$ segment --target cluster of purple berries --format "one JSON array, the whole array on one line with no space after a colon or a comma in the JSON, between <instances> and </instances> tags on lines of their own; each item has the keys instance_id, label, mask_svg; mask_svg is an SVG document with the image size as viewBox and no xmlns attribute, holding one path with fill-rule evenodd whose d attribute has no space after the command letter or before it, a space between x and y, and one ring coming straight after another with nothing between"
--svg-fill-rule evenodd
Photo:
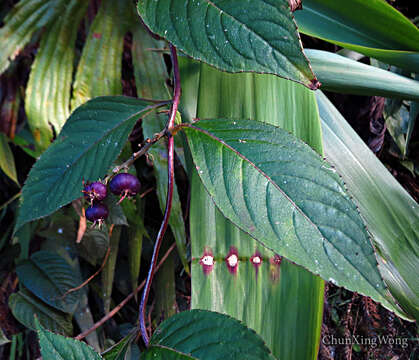
<instances>
[{"instance_id":1,"label":"cluster of purple berries","mask_svg":"<svg viewBox=\"0 0 419 360\"><path fill-rule=\"evenodd\" d=\"M107 196L107 189L106 185L99 181L86 184L83 190L85 199L91 204L86 210L86 218L96 224L102 224L104 220L108 217L109 212L107 206L102 202ZM119 203L127 197L135 196L140 190L140 182L136 176L126 173L120 173L112 178L109 184L109 188L112 193L121 197L120 198Z\"/></svg>"}]
</instances>

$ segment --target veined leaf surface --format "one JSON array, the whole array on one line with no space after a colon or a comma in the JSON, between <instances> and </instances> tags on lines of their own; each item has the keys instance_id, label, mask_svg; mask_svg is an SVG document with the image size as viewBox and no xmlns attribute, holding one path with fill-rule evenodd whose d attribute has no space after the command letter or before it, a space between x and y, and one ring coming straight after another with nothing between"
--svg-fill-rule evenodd
<instances>
[{"instance_id":1,"label":"veined leaf surface","mask_svg":"<svg viewBox=\"0 0 419 360\"><path fill-rule=\"evenodd\" d=\"M337 172L305 144L282 129L255 121L217 119L213 120L203 120L193 125L182 125L187 136L197 171L208 193L225 216L268 248L336 284L371 297L394 311L394 307L388 299L389 293L378 270L377 261L365 227L356 207L345 190L344 185Z\"/></svg>"},{"instance_id":2,"label":"veined leaf surface","mask_svg":"<svg viewBox=\"0 0 419 360\"><path fill-rule=\"evenodd\" d=\"M107 171L122 149L135 123L141 115L152 108L147 102L137 99L119 96L121 97L102 97L94 99L76 109L67 121L57 139L42 155L31 170L22 191L22 201L15 229L15 232L25 223L48 215L82 195L83 181L94 181L106 175Z\"/></svg>"},{"instance_id":3,"label":"veined leaf surface","mask_svg":"<svg viewBox=\"0 0 419 360\"><path fill-rule=\"evenodd\" d=\"M195 358L190 356L169 348L160 346L150 346L145 352L142 356L142 359L147 360L192 360L197 358Z\"/></svg>"},{"instance_id":4,"label":"veined leaf surface","mask_svg":"<svg viewBox=\"0 0 419 360\"><path fill-rule=\"evenodd\" d=\"M299 82L311 88L317 88L317 81L311 70L307 59L303 53L297 29L292 16L287 0L242 0L238 1L208 0L197 1L191 0L140 0L138 4L138 10L143 20L152 31L165 38L194 59L203 61L221 70L232 72L253 72L273 74Z\"/></svg>"}]
</instances>

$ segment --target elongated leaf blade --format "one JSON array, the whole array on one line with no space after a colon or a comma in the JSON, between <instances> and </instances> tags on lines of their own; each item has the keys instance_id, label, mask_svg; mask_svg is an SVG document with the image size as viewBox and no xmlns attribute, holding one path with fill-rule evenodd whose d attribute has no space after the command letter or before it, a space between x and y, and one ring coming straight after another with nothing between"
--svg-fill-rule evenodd
<instances>
[{"instance_id":1,"label":"elongated leaf blade","mask_svg":"<svg viewBox=\"0 0 419 360\"><path fill-rule=\"evenodd\" d=\"M128 30L130 16L133 12L131 1L123 1L103 0L99 10L90 28L78 66L73 87L73 92L72 107L73 109L94 97L106 95L122 95L121 73L122 65L122 54L125 34Z\"/></svg>"},{"instance_id":2,"label":"elongated leaf blade","mask_svg":"<svg viewBox=\"0 0 419 360\"><path fill-rule=\"evenodd\" d=\"M419 30L409 20L383 0L374 0L370 1L354 0L345 2L330 0L305 0L303 10L295 13L297 23L301 32L336 44L363 54L416 72L419 64Z\"/></svg>"},{"instance_id":3,"label":"elongated leaf blade","mask_svg":"<svg viewBox=\"0 0 419 360\"><path fill-rule=\"evenodd\" d=\"M81 195L83 181L94 181L106 175L107 171L122 149L135 123L142 114L151 108L148 103L141 100L125 97L100 97L92 100L75 110L66 123L56 141L43 154L31 170L22 191L22 201L15 229L15 232L25 223L48 215L77 198Z\"/></svg>"},{"instance_id":4,"label":"elongated leaf blade","mask_svg":"<svg viewBox=\"0 0 419 360\"><path fill-rule=\"evenodd\" d=\"M58 134L70 113L70 92L72 84L75 44L79 24L86 11L88 3L82 0L72 0L66 6L63 13L52 22L43 36L34 62L32 66L28 84L25 93L25 108L29 124L34 137L37 150L41 152L49 146L53 137L53 131Z\"/></svg>"},{"instance_id":5,"label":"elongated leaf blade","mask_svg":"<svg viewBox=\"0 0 419 360\"><path fill-rule=\"evenodd\" d=\"M364 225L355 205L347 194L342 181L334 169L324 161L306 145L282 129L255 121L222 120L203 120L196 124L184 126L197 171L206 189L225 216L268 248L336 284L371 297L392 310L393 306L388 299L389 293L379 273L374 252Z\"/></svg>"},{"instance_id":6,"label":"elongated leaf blade","mask_svg":"<svg viewBox=\"0 0 419 360\"><path fill-rule=\"evenodd\" d=\"M10 63L18 54L23 47L28 43L35 32L48 24L55 19L58 14L62 14L66 1L62 0L21 0L4 19L4 25L0 30L1 47L0 58L0 74L4 72Z\"/></svg>"},{"instance_id":7,"label":"elongated leaf blade","mask_svg":"<svg viewBox=\"0 0 419 360\"><path fill-rule=\"evenodd\" d=\"M7 137L4 133L0 133L0 169L12 180L19 186L19 183L17 177L16 168L13 154L8 143Z\"/></svg>"},{"instance_id":8,"label":"elongated leaf blade","mask_svg":"<svg viewBox=\"0 0 419 360\"><path fill-rule=\"evenodd\" d=\"M39 339L41 354L44 359L50 359L65 360L69 359L88 360L99 360L103 358L99 354L95 352L93 348L82 342L53 333L43 328L37 320L36 324L37 332Z\"/></svg>"},{"instance_id":9,"label":"elongated leaf blade","mask_svg":"<svg viewBox=\"0 0 419 360\"><path fill-rule=\"evenodd\" d=\"M195 172L191 173L191 194L190 227L192 262L192 308L205 309L225 313L242 321L260 335L277 358L317 359L323 309L324 281L302 268L283 260L282 264L271 264L270 260L276 258L275 254L263 247L225 218L215 206ZM313 92L295 83L270 75L248 74L230 74L222 72L203 64L181 58L182 100L182 115L189 120L196 117L205 118L229 117L252 118L286 128L313 146L318 152L322 153L321 133L320 122ZM212 272L205 274L199 261L207 250L211 250L216 261ZM238 268L236 274L231 274L226 265L226 259L235 247L239 256ZM250 263L250 259L258 250L263 260L258 270ZM293 340L299 338L298 344Z\"/></svg>"},{"instance_id":10,"label":"elongated leaf blade","mask_svg":"<svg viewBox=\"0 0 419 360\"><path fill-rule=\"evenodd\" d=\"M252 330L248 328L239 321L229 316L214 312L202 310L192 310L179 313L173 316L162 323L154 333L150 341L150 345L162 345L189 354L198 359L203 360L212 360L228 358L232 360L237 359L268 359L273 360L274 358L260 337Z\"/></svg>"},{"instance_id":11,"label":"elongated leaf blade","mask_svg":"<svg viewBox=\"0 0 419 360\"><path fill-rule=\"evenodd\" d=\"M297 30L290 11L288 0L244 0L240 1L204 0L200 1L182 0L143 0L138 2L138 10L143 20L150 28L154 32L165 38L192 58L203 61L221 70L232 72L239 72L248 71L273 74L299 82L311 88L317 88L317 81L311 70L307 60L303 53Z\"/></svg>"},{"instance_id":12,"label":"elongated leaf blade","mask_svg":"<svg viewBox=\"0 0 419 360\"><path fill-rule=\"evenodd\" d=\"M419 100L419 82L392 72L358 62L331 52L309 49L305 49L306 53L319 80L322 84L322 89L342 93L348 93L361 95L392 97L402 99Z\"/></svg>"},{"instance_id":13,"label":"elongated leaf blade","mask_svg":"<svg viewBox=\"0 0 419 360\"><path fill-rule=\"evenodd\" d=\"M161 346L150 346L143 355L141 359L148 360L192 360L197 358L195 358L190 356L179 352L169 348Z\"/></svg>"},{"instance_id":14,"label":"elongated leaf blade","mask_svg":"<svg viewBox=\"0 0 419 360\"><path fill-rule=\"evenodd\" d=\"M57 309L67 313L73 313L77 306L79 301L80 292L75 292L69 293L66 297L61 298L67 291L80 285L81 281L80 273L75 272L74 270L62 257L55 253L47 251L38 251L32 255L30 259L23 262L17 266L16 271L21 282L33 293L49 305Z\"/></svg>"},{"instance_id":15,"label":"elongated leaf blade","mask_svg":"<svg viewBox=\"0 0 419 360\"><path fill-rule=\"evenodd\" d=\"M327 156L342 176L359 207L378 250L380 267L381 272L392 293L402 307L410 316L404 316L419 319L419 281L417 275L417 269L419 265L419 206L407 193L353 130L328 99L321 93L317 93L320 115L322 120L325 149Z\"/></svg>"},{"instance_id":16,"label":"elongated leaf blade","mask_svg":"<svg viewBox=\"0 0 419 360\"><path fill-rule=\"evenodd\" d=\"M70 315L60 312L43 302L26 289L23 289L18 292L10 295L9 300L9 306L14 317L25 326L35 331L36 328L34 320L35 314L42 326L54 332L66 335L71 336L73 332L73 328Z\"/></svg>"}]
</instances>

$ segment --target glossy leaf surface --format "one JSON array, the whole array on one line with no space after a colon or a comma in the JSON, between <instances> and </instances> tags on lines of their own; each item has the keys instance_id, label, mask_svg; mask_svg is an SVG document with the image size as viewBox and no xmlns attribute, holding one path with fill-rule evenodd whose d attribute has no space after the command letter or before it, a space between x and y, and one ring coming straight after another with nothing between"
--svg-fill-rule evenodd
<instances>
[{"instance_id":1,"label":"glossy leaf surface","mask_svg":"<svg viewBox=\"0 0 419 360\"><path fill-rule=\"evenodd\" d=\"M101 97L90 101L76 109L67 121L56 141L42 155L31 170L22 191L22 202L15 230L16 231L25 223L50 214L82 195L82 181L94 181L105 176L113 162L121 151L135 123L144 112L150 110L149 104L141 100L125 97Z\"/></svg>"},{"instance_id":2,"label":"glossy leaf surface","mask_svg":"<svg viewBox=\"0 0 419 360\"><path fill-rule=\"evenodd\" d=\"M353 130L329 100L322 93L318 93L317 98L323 129L323 134L326 154L342 176L357 204L371 234L379 255L380 270L392 293L402 307L409 315L398 314L404 317L419 319L419 280L417 274L419 263L419 206L401 186Z\"/></svg>"},{"instance_id":3,"label":"glossy leaf surface","mask_svg":"<svg viewBox=\"0 0 419 360\"><path fill-rule=\"evenodd\" d=\"M334 169L324 161L309 147L282 129L258 122L242 120L203 120L193 125L184 126L197 171L207 190L225 216L268 248L336 284L372 297L387 307L393 308L387 299L389 294L378 270L374 252L364 225L355 205L347 194L342 181Z\"/></svg>"},{"instance_id":4,"label":"glossy leaf surface","mask_svg":"<svg viewBox=\"0 0 419 360\"><path fill-rule=\"evenodd\" d=\"M229 316L214 312L202 310L192 310L179 313L164 321L156 330L150 340L150 345L159 345L169 347L191 355L196 358L202 360L233 359L256 359L260 360L267 359L273 360L274 358L261 338L252 330L248 328L239 321Z\"/></svg>"},{"instance_id":5,"label":"glossy leaf surface","mask_svg":"<svg viewBox=\"0 0 419 360\"><path fill-rule=\"evenodd\" d=\"M299 82L310 87L316 87L316 80L303 53L296 27L290 11L288 1L284 0L252 0L230 1L217 0L213 1L205 0L200 1L188 0L143 0L138 2L138 11L143 20L152 31L165 38L186 54L197 60L201 60L221 70L232 72L240 72L247 71L273 74Z\"/></svg>"}]
</instances>

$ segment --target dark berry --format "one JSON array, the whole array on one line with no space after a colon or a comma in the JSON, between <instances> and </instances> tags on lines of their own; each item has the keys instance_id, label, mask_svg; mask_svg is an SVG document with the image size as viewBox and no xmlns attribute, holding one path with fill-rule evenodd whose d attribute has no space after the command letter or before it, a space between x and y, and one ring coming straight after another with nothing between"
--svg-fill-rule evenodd
<instances>
[{"instance_id":1,"label":"dark berry","mask_svg":"<svg viewBox=\"0 0 419 360\"><path fill-rule=\"evenodd\" d=\"M137 177L131 174L127 173L120 173L113 178L110 183L109 186L111 192L117 195L121 195L120 202L127 196L135 196L140 190L141 185Z\"/></svg>"},{"instance_id":2,"label":"dark berry","mask_svg":"<svg viewBox=\"0 0 419 360\"><path fill-rule=\"evenodd\" d=\"M106 205L102 203L96 203L87 208L85 214L87 219L92 222L97 223L97 222L102 223L108 216L108 209Z\"/></svg>"},{"instance_id":3,"label":"dark berry","mask_svg":"<svg viewBox=\"0 0 419 360\"><path fill-rule=\"evenodd\" d=\"M105 199L107 195L107 190L106 185L100 182L92 182L94 183L87 184L84 188L83 192L86 199L92 203L94 202L92 201L101 201Z\"/></svg>"}]
</instances>

